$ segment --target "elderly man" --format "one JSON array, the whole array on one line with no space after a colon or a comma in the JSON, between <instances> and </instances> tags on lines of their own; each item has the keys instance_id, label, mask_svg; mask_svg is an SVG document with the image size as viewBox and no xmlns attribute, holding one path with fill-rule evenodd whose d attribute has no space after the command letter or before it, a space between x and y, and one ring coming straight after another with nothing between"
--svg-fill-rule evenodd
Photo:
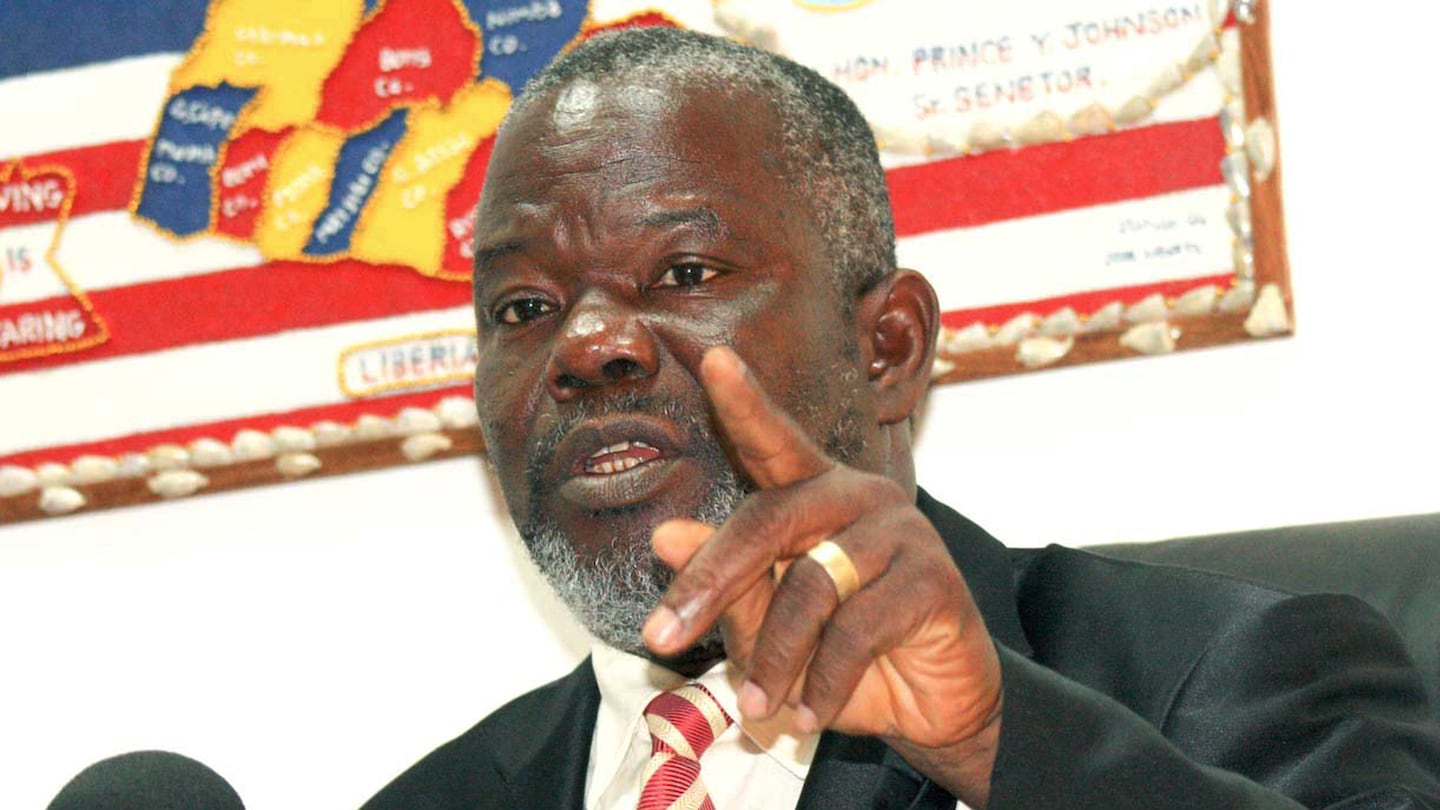
<instances>
[{"instance_id":1,"label":"elderly man","mask_svg":"<svg viewBox=\"0 0 1440 810\"><path fill-rule=\"evenodd\" d=\"M366 808L955 807L1159 807L1428 806L1440 796L1436 745L1420 728L1430 711L1402 646L1381 619L1352 599L1288 596L1215 576L1116 562L1064 549L1014 554L915 486L911 454L912 418L927 386L939 316L934 292L920 274L898 269L883 174L866 124L842 91L782 58L693 33L650 28L596 38L549 66L516 102L496 144L477 217L475 299L481 358L475 386L484 435L510 510L536 564L600 643L573 674L515 700L393 781Z\"/></svg>"}]
</instances>

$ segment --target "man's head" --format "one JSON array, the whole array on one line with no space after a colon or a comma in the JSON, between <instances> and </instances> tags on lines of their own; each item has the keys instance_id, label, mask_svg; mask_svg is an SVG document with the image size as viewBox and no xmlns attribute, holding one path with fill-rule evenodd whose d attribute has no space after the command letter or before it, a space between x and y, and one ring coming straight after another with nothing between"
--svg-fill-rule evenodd
<instances>
[{"instance_id":1,"label":"man's head","mask_svg":"<svg viewBox=\"0 0 1440 810\"><path fill-rule=\"evenodd\" d=\"M477 217L475 286L480 360L476 379L477 403L489 452L517 525L538 564L578 616L606 642L640 653L639 629L669 578L649 548L650 530L673 516L721 523L750 488L729 462L696 375L701 356L711 345L733 346L769 393L838 460L910 482L907 422L927 378L935 330L933 293L918 276L893 270L893 237L883 179L868 130L844 94L812 73L768 54L690 33L660 29L625 32L585 43L538 76L517 102L497 139Z\"/></svg>"}]
</instances>

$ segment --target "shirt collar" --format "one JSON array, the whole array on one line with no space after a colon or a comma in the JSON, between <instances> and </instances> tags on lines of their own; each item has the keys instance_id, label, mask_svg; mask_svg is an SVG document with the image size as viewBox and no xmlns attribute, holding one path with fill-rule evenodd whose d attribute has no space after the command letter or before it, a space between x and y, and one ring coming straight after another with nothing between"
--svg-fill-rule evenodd
<instances>
[{"instance_id":1,"label":"shirt collar","mask_svg":"<svg viewBox=\"0 0 1440 810\"><path fill-rule=\"evenodd\" d=\"M591 650L591 660L601 697L592 750L592 778L606 784L613 780L642 721L644 709L656 694L693 680L705 687L730 717L735 719L745 737L789 772L802 780L807 775L819 739L819 734L801 735L793 731L793 711L785 706L772 717L763 721L742 720L738 707L739 673L732 673L724 660L697 678L687 678L647 659L595 642Z\"/></svg>"}]
</instances>

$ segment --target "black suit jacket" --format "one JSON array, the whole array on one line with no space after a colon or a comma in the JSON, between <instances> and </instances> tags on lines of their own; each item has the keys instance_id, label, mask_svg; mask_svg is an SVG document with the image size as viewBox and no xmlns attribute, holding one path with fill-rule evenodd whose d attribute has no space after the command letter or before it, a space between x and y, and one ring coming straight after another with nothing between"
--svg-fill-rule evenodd
<instances>
[{"instance_id":1,"label":"black suit jacket","mask_svg":"<svg viewBox=\"0 0 1440 810\"><path fill-rule=\"evenodd\" d=\"M989 808L1269 808L1273 807L1440 808L1440 753L1423 687L1401 642L1382 617L1357 599L1334 596L1294 596L1222 576L1116 560L1062 548L1008 551L977 526L922 492L918 503L946 541L998 645L1004 678L1004 715ZM365 805L364 810L437 810L582 807L589 750L600 699L588 659L566 677L516 699L410 768ZM844 808L951 808L955 801L878 740L826 732L822 738L799 804L805 810Z\"/></svg>"}]
</instances>

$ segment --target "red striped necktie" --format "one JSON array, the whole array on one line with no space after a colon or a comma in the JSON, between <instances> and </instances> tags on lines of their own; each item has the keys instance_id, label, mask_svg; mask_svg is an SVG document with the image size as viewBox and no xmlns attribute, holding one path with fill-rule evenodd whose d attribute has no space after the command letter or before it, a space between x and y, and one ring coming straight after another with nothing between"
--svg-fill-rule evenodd
<instances>
[{"instance_id":1,"label":"red striped necktie","mask_svg":"<svg viewBox=\"0 0 1440 810\"><path fill-rule=\"evenodd\" d=\"M714 810L714 806L700 777L699 759L710 744L733 722L710 693L697 683L690 683L658 695L646 706L645 718L652 740L652 754L644 772L637 810Z\"/></svg>"}]
</instances>

